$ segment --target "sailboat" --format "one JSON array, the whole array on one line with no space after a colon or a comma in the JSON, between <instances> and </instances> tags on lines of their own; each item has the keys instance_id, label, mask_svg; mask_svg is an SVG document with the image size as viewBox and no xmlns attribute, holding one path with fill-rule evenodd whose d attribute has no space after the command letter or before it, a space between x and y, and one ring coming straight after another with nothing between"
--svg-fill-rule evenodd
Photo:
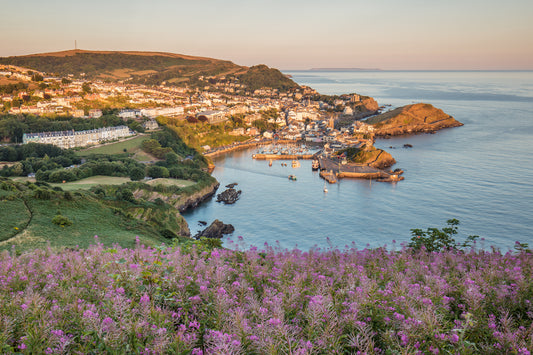
<instances>
[{"instance_id":1,"label":"sailboat","mask_svg":"<svg viewBox=\"0 0 533 355\"><path fill-rule=\"evenodd\" d=\"M323 189L324 193L327 193L328 191L326 184L326 182L324 182L324 188Z\"/></svg>"}]
</instances>

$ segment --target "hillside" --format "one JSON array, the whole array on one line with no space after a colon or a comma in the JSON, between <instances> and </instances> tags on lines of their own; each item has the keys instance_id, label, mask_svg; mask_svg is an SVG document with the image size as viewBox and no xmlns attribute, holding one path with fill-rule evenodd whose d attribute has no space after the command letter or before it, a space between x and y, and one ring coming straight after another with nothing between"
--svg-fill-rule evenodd
<instances>
[{"instance_id":1,"label":"hillside","mask_svg":"<svg viewBox=\"0 0 533 355\"><path fill-rule=\"evenodd\" d=\"M464 125L453 118L453 117L447 114L440 109L436 108L430 104L419 103L416 104L404 106L382 114L369 118L366 122L373 125L375 129L375 134L379 136L392 136L416 133L432 133L444 128L461 126Z\"/></svg>"},{"instance_id":2,"label":"hillside","mask_svg":"<svg viewBox=\"0 0 533 355\"><path fill-rule=\"evenodd\" d=\"M48 245L55 247L86 247L94 242L94 236L98 235L101 242L110 245L117 243L126 247L131 247L135 245L135 236L141 236L142 242L151 245L157 245L165 241L156 229L141 221L129 218L119 209L107 205L93 195L85 193L74 193L58 191L46 186L39 186L29 183L24 184L2 179L0 183L0 206L2 211L2 217L0 233L0 249L8 249L12 246L16 245L18 249L25 249L42 248ZM62 225L53 223L54 217L60 214L73 224Z\"/></svg>"},{"instance_id":3,"label":"hillside","mask_svg":"<svg viewBox=\"0 0 533 355\"><path fill-rule=\"evenodd\" d=\"M70 50L59 52L7 57L0 58L0 64L14 65L60 76L66 76L71 75L91 80L127 81L131 83L151 85L158 85L164 83L180 86L202 87L210 83L203 78L209 78L213 81L230 79L243 80L248 88L253 90L264 87L275 88L285 90L289 88L298 87L298 85L275 69L269 68L263 65L250 68L237 65L229 61L170 53L155 52Z\"/></svg>"}]
</instances>

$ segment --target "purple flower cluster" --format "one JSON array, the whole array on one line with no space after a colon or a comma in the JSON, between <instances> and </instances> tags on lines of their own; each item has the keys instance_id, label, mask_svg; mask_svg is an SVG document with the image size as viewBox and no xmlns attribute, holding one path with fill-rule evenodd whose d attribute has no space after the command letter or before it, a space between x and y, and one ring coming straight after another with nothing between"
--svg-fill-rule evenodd
<instances>
[{"instance_id":1,"label":"purple flower cluster","mask_svg":"<svg viewBox=\"0 0 533 355\"><path fill-rule=\"evenodd\" d=\"M138 244L135 249L107 248L98 244L86 250L37 250L17 256L6 251L0 253L0 347L3 353L50 354L83 353L127 353L150 354L176 353L201 354L268 354L403 353L426 354L453 353L501 353L530 354L533 348L533 255L526 251L503 254L497 251L468 251L415 252L410 249L391 251L383 249L309 250L284 250L268 247L264 249L201 251L193 247L185 252L178 247L151 249Z\"/></svg>"}]
</instances>

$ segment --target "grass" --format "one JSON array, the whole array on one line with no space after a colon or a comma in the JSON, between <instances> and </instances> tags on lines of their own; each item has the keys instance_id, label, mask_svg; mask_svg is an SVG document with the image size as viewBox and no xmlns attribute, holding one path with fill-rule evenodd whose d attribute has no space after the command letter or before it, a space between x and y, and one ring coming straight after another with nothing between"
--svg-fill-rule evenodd
<instances>
[{"instance_id":1,"label":"grass","mask_svg":"<svg viewBox=\"0 0 533 355\"><path fill-rule=\"evenodd\" d=\"M64 191L83 190L87 190L94 186L99 185L119 185L131 181L130 177L114 177L97 175L88 178L66 183L53 183L50 185L61 187Z\"/></svg>"},{"instance_id":2,"label":"grass","mask_svg":"<svg viewBox=\"0 0 533 355\"><path fill-rule=\"evenodd\" d=\"M7 200L0 201L0 209L2 212L2 218L0 218L0 241L6 240L14 236L21 231L24 226L29 222L31 215L29 211L26 207L21 199L11 201Z\"/></svg>"},{"instance_id":3,"label":"grass","mask_svg":"<svg viewBox=\"0 0 533 355\"><path fill-rule=\"evenodd\" d=\"M83 157L88 156L92 154L103 154L110 155L125 153L124 149L128 153L135 154L141 151L141 145L143 141L149 139L149 137L145 135L140 135L133 138L117 142L86 149L81 151L77 152L78 155Z\"/></svg>"},{"instance_id":4,"label":"grass","mask_svg":"<svg viewBox=\"0 0 533 355\"><path fill-rule=\"evenodd\" d=\"M158 233L156 229L139 220L127 216L117 210L105 205L98 199L85 195L80 195L70 201L63 199L53 198L49 200L26 198L29 210L24 204L21 198L16 198L12 201L6 200L0 201L0 207L2 214L0 221L0 249L9 249L15 244L19 250L29 250L37 248L45 248L49 245L53 247L86 247L94 243L94 236L98 235L99 241L109 246L117 244L127 247L134 247L137 235L144 244L155 246L168 241ZM59 212L74 223L70 226L63 227L53 224L52 220Z\"/></svg>"},{"instance_id":5,"label":"grass","mask_svg":"<svg viewBox=\"0 0 533 355\"><path fill-rule=\"evenodd\" d=\"M133 159L134 159L141 162L147 162L159 160L159 159L141 150L139 150L133 155Z\"/></svg>"},{"instance_id":6,"label":"grass","mask_svg":"<svg viewBox=\"0 0 533 355\"><path fill-rule=\"evenodd\" d=\"M161 178L157 178L159 179L154 179L147 182L150 185L159 185L170 186L187 187L196 184L195 182L187 180L173 179Z\"/></svg>"}]
</instances>

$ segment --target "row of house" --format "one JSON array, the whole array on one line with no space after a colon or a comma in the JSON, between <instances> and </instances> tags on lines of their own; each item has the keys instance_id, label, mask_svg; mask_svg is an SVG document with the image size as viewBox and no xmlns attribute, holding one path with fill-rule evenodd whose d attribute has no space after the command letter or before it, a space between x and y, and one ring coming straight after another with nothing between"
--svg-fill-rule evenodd
<instances>
[{"instance_id":1,"label":"row of house","mask_svg":"<svg viewBox=\"0 0 533 355\"><path fill-rule=\"evenodd\" d=\"M115 127L107 127L82 131L76 131L72 130L68 131L43 132L37 133L27 133L23 134L23 144L31 143L52 144L61 148L65 149L77 147L82 147L130 136L137 134L126 126L117 126Z\"/></svg>"}]
</instances>

